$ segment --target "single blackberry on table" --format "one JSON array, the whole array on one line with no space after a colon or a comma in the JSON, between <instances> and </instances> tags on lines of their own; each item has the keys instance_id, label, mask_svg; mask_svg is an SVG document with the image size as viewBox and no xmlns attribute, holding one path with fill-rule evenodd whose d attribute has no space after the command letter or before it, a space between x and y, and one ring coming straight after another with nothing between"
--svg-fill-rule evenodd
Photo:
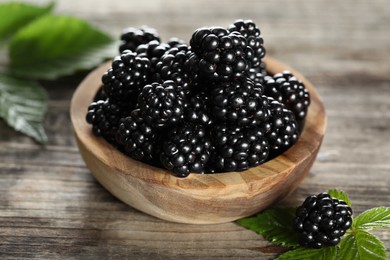
<instances>
[{"instance_id":1,"label":"single blackberry on table","mask_svg":"<svg viewBox=\"0 0 390 260\"><path fill-rule=\"evenodd\" d=\"M300 237L300 244L303 246L313 248L320 248L324 246L333 246L339 243L341 237L345 234L346 230L350 228L352 224L352 210L344 201L332 198L328 193L320 193L320 194L307 197L303 204L297 208L294 226Z\"/></svg>"},{"instance_id":2,"label":"single blackberry on table","mask_svg":"<svg viewBox=\"0 0 390 260\"><path fill-rule=\"evenodd\" d=\"M114 138L121 118L123 114L119 106L113 103L108 99L104 100L100 100L92 102L88 107L88 111L86 115L86 122L92 125L92 130L95 135L104 137L107 141L113 144L115 140Z\"/></svg>"},{"instance_id":3,"label":"single blackberry on table","mask_svg":"<svg viewBox=\"0 0 390 260\"><path fill-rule=\"evenodd\" d=\"M277 73L272 77L267 75L264 79L264 84L265 94L272 97L276 100L282 103L289 109L293 112L297 120L305 118L310 101L310 95L303 83L300 81L288 71L284 71L283 73Z\"/></svg>"},{"instance_id":4,"label":"single blackberry on table","mask_svg":"<svg viewBox=\"0 0 390 260\"><path fill-rule=\"evenodd\" d=\"M275 156L280 154L288 148L290 147L297 141L299 134L298 124L293 113L290 110L286 109L284 105L270 97L269 98L269 106L270 116L267 122L264 126L266 130L266 136L268 140L270 147L270 156Z\"/></svg>"},{"instance_id":5,"label":"single blackberry on table","mask_svg":"<svg viewBox=\"0 0 390 260\"><path fill-rule=\"evenodd\" d=\"M153 162L157 160L156 156L158 149L158 136L156 132L142 117L139 109L136 109L131 112L130 116L125 117L121 119L119 125L116 136L116 141L122 145L124 152L134 159L147 162Z\"/></svg>"},{"instance_id":6,"label":"single blackberry on table","mask_svg":"<svg viewBox=\"0 0 390 260\"><path fill-rule=\"evenodd\" d=\"M135 107L136 100L144 85L148 82L150 74L150 63L149 59L142 57L131 51L126 50L119 56L115 57L111 65L111 68L102 76L103 88L104 93L112 100L118 103L120 103L129 107Z\"/></svg>"},{"instance_id":7,"label":"single blackberry on table","mask_svg":"<svg viewBox=\"0 0 390 260\"><path fill-rule=\"evenodd\" d=\"M225 82L217 84L211 89L210 96L210 108L212 116L215 121L237 126L252 126L259 125L267 120L269 116L268 103L268 99L263 95L263 88L261 84L255 83L248 78L244 77L241 77L230 82Z\"/></svg>"},{"instance_id":8,"label":"single blackberry on table","mask_svg":"<svg viewBox=\"0 0 390 260\"><path fill-rule=\"evenodd\" d=\"M136 49L139 45L148 43L151 41L155 40L159 42L160 42L160 38L158 34L156 29L150 27L144 26L140 28L139 29L131 27L125 28L122 33L120 39L121 37L122 42L119 48L121 54L124 50L128 50L135 51Z\"/></svg>"},{"instance_id":9,"label":"single blackberry on table","mask_svg":"<svg viewBox=\"0 0 390 260\"><path fill-rule=\"evenodd\" d=\"M262 131L259 127L243 128L221 125L217 125L212 129L213 151L211 159L210 159L215 168L222 172L231 171L242 171L262 163L268 158L269 150L269 144Z\"/></svg>"},{"instance_id":10,"label":"single blackberry on table","mask_svg":"<svg viewBox=\"0 0 390 260\"><path fill-rule=\"evenodd\" d=\"M243 20L241 19L236 21L231 25L228 28L229 31L232 32L236 31L241 33L246 39L248 44L252 49L254 52L254 56L252 60L252 67L257 68L255 67L260 67L261 60L265 55L265 51L263 37L262 39L260 30L252 20Z\"/></svg>"},{"instance_id":11,"label":"single blackberry on table","mask_svg":"<svg viewBox=\"0 0 390 260\"><path fill-rule=\"evenodd\" d=\"M209 97L203 92L198 92L200 93L196 93L193 95L187 96L185 104L184 113L184 121L199 124L201 124L205 126L210 125L212 122L210 117L209 106Z\"/></svg>"},{"instance_id":12,"label":"single blackberry on table","mask_svg":"<svg viewBox=\"0 0 390 260\"><path fill-rule=\"evenodd\" d=\"M217 27L211 28L202 28L195 31L192 36L190 43L192 49L199 59L199 69L202 76L213 81L228 80L243 75L252 67L254 58L255 58L253 49L247 44L247 41L241 33L237 32L230 32L225 29Z\"/></svg>"},{"instance_id":13,"label":"single blackberry on table","mask_svg":"<svg viewBox=\"0 0 390 260\"><path fill-rule=\"evenodd\" d=\"M189 94L192 85L196 85L196 81L198 77L197 67L192 65L191 59L189 59L193 57L193 52L189 49L187 45L183 44L179 44L165 52L155 67L155 72L154 74L155 78L158 82L162 82L166 80L173 80L185 95Z\"/></svg>"},{"instance_id":14,"label":"single blackberry on table","mask_svg":"<svg viewBox=\"0 0 390 260\"><path fill-rule=\"evenodd\" d=\"M162 149L160 157L160 160L163 166L168 169L173 171L176 176L182 178L188 176L190 172L197 173L204 173L206 164L209 158L209 150L211 146L210 139L204 126L199 124L186 123L177 126L168 131L162 143Z\"/></svg>"},{"instance_id":15,"label":"single blackberry on table","mask_svg":"<svg viewBox=\"0 0 390 260\"><path fill-rule=\"evenodd\" d=\"M156 128L162 128L173 125L177 124L182 120L184 111L184 102L183 97L181 93L177 91L177 87L176 83L171 80L167 80L161 84L157 83L153 83L144 87L138 98L138 105L140 109L142 116L146 122Z\"/></svg>"}]
</instances>

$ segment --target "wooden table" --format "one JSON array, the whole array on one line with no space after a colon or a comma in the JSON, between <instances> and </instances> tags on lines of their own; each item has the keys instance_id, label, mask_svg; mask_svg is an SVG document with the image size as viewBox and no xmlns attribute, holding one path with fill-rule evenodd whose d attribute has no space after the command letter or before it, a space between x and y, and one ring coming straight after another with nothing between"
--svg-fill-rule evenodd
<instances>
[{"instance_id":1,"label":"wooden table","mask_svg":"<svg viewBox=\"0 0 390 260\"><path fill-rule=\"evenodd\" d=\"M140 26L144 24L157 28L164 39L175 36L188 40L194 29L206 25L227 25L237 18L251 18L261 27L268 54L290 65L307 77L316 87L324 101L328 117L328 127L322 148L311 172L298 189L279 205L296 206L309 194L314 194L336 187L349 193L356 214L375 206L390 206L390 73L390 3L385 0L361 1L283 1L170 1L96 1L92 0L74 1L58 0L56 11L82 17L117 36L125 26ZM74 140L69 115L69 105L72 94L85 74L79 74L52 82L44 82L50 96L49 109L45 123L50 142L45 146L40 146L28 138L16 133L0 121L0 259L27 258L52 259L60 258L87 259L271 259L285 249L274 246L254 233L233 223L214 225L190 225L171 223L154 218L125 205L110 194L93 178L80 156ZM375 232L390 250L390 230L379 230Z\"/></svg>"}]
</instances>

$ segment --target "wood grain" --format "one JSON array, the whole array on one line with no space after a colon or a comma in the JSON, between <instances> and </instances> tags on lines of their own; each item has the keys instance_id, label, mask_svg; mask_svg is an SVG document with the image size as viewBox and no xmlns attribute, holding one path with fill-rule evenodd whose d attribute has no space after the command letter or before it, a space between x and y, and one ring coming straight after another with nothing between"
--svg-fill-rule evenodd
<instances>
[{"instance_id":1,"label":"wood grain","mask_svg":"<svg viewBox=\"0 0 390 260\"><path fill-rule=\"evenodd\" d=\"M232 221L255 214L291 193L308 173L315 159L319 149L325 132L326 122L325 110L321 101L313 86L301 75L288 66L282 64L274 59L267 57L264 61L271 75L288 69L300 80L304 83L311 96L311 102L302 132L296 144L283 154L257 167L253 167L243 172L234 172L218 174L191 174L186 178L177 178L168 171L131 159L100 138L92 134L91 127L85 122L85 112L101 84L101 77L110 66L110 62L97 69L87 76L76 90L72 99L70 113L79 149L84 160L95 177L104 187L121 200L133 207L144 212L165 220L191 224L202 224L223 223Z\"/></svg>"},{"instance_id":2,"label":"wood grain","mask_svg":"<svg viewBox=\"0 0 390 260\"><path fill-rule=\"evenodd\" d=\"M296 206L307 196L335 187L345 190L351 196L355 216L368 208L382 205L390 207L390 115L390 34L390 8L387 0L357 1L348 0L335 2L298 0L262 1L186 1L163 0L141 1L116 0L114 6L112 1L74 1L58 0L56 10L84 18L116 35L126 26L138 26L145 24L156 27L165 40L174 35L186 40L195 28L205 25L226 25L236 18L251 18L260 25L268 53L298 70L314 84L324 102L328 118L326 134L316 161L309 174L294 192L276 206ZM233 223L209 225L193 225L172 223L152 217L124 204L109 193L97 182L85 165L78 151L72 130L69 113L70 100L77 85L84 78L85 73L51 82L44 82L50 98L49 109L45 123L49 138L48 146L41 147L22 135L15 133L0 120L0 259L272 259L283 252L283 248L273 246L260 236ZM390 253L390 230L381 229L374 232L384 243Z\"/></svg>"}]
</instances>

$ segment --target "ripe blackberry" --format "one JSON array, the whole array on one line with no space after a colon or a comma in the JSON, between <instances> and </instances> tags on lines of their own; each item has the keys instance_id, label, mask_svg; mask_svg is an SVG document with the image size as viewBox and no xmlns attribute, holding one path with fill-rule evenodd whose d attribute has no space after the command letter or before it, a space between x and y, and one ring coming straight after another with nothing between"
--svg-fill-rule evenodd
<instances>
[{"instance_id":1,"label":"ripe blackberry","mask_svg":"<svg viewBox=\"0 0 390 260\"><path fill-rule=\"evenodd\" d=\"M258 165L262 163L267 159L269 152L269 147L268 142L262 131L259 127L243 128L220 125L216 125L212 131L212 137L214 148L212 158L212 162L219 171L240 171L248 169L250 167Z\"/></svg>"},{"instance_id":2,"label":"ripe blackberry","mask_svg":"<svg viewBox=\"0 0 390 260\"><path fill-rule=\"evenodd\" d=\"M288 71L284 71L283 73L277 73L272 77L267 75L264 79L265 94L272 97L276 100L282 103L289 109L293 112L297 120L305 118L310 101L310 95L302 82L295 77Z\"/></svg>"},{"instance_id":3,"label":"ripe blackberry","mask_svg":"<svg viewBox=\"0 0 390 260\"><path fill-rule=\"evenodd\" d=\"M253 64L254 54L254 50L248 45L244 36L238 32L230 32L225 29L217 27L212 28L203 28L199 29L194 32L190 41L191 48L199 58L199 69L201 74L206 78L213 81L228 80L245 74Z\"/></svg>"},{"instance_id":4,"label":"ripe blackberry","mask_svg":"<svg viewBox=\"0 0 390 260\"><path fill-rule=\"evenodd\" d=\"M108 97L118 103L124 103L130 106L134 107L137 98L143 87L147 82L149 78L150 68L150 63L149 59L142 57L131 51L126 50L119 56L115 57L109 70L102 76L103 90Z\"/></svg>"},{"instance_id":5,"label":"ripe blackberry","mask_svg":"<svg viewBox=\"0 0 390 260\"><path fill-rule=\"evenodd\" d=\"M267 123L265 124L267 129L266 134L270 147L270 154L273 156L281 154L285 150L293 145L297 140L299 135L298 124L293 113L289 110L282 104L270 97L268 97L269 103L270 116Z\"/></svg>"},{"instance_id":6,"label":"ripe blackberry","mask_svg":"<svg viewBox=\"0 0 390 260\"><path fill-rule=\"evenodd\" d=\"M208 102L209 104L208 96L203 92L201 92L187 97L187 102L185 102L184 117L184 121L199 124L206 126L210 124L211 124L211 120L209 111L209 107Z\"/></svg>"},{"instance_id":7,"label":"ripe blackberry","mask_svg":"<svg viewBox=\"0 0 390 260\"><path fill-rule=\"evenodd\" d=\"M144 87L138 98L138 105L141 111L141 114L147 124L157 128L161 128L179 123L182 119L184 111L184 102L183 97L180 92L176 91L177 88L176 83L170 80L167 80L161 84L157 83L153 83Z\"/></svg>"},{"instance_id":8,"label":"ripe blackberry","mask_svg":"<svg viewBox=\"0 0 390 260\"><path fill-rule=\"evenodd\" d=\"M300 236L300 243L302 246L314 248L320 248L324 246L334 246L340 242L340 237L344 235L347 229L351 228L352 222L352 209L344 201L332 198L328 193L320 193L320 194L307 197L303 204L297 208L294 226Z\"/></svg>"},{"instance_id":9,"label":"ripe blackberry","mask_svg":"<svg viewBox=\"0 0 390 260\"><path fill-rule=\"evenodd\" d=\"M86 115L86 122L92 125L92 130L95 135L104 137L108 142L113 143L120 119L123 113L118 105L114 104L108 100L100 100L92 102L88 107L88 111Z\"/></svg>"},{"instance_id":10,"label":"ripe blackberry","mask_svg":"<svg viewBox=\"0 0 390 260\"><path fill-rule=\"evenodd\" d=\"M211 105L210 107L213 118L217 121L237 126L252 126L259 125L267 120L269 116L268 105L268 99L262 95L263 91L263 88L261 84L255 83L248 78L244 77L241 77L233 81L229 82L220 83L213 87L210 93L210 101Z\"/></svg>"},{"instance_id":11,"label":"ripe blackberry","mask_svg":"<svg viewBox=\"0 0 390 260\"><path fill-rule=\"evenodd\" d=\"M158 82L162 82L166 80L173 80L185 95L189 94L191 86L195 84L196 79L198 78L197 67L193 66L189 58L193 56L193 52L189 49L187 45L183 44L179 44L165 52L165 53L155 67L155 77Z\"/></svg>"},{"instance_id":12,"label":"ripe blackberry","mask_svg":"<svg viewBox=\"0 0 390 260\"><path fill-rule=\"evenodd\" d=\"M231 25L228 28L229 31L232 32L236 31L241 33L246 39L249 46L253 49L254 53L254 56L252 60L252 67L256 68L260 66L261 60L265 55L265 51L263 37L262 39L260 30L253 21L249 20L241 20L241 19L236 21Z\"/></svg>"},{"instance_id":13,"label":"ripe blackberry","mask_svg":"<svg viewBox=\"0 0 390 260\"><path fill-rule=\"evenodd\" d=\"M131 27L125 28L122 33L120 39L121 37L122 42L119 48L121 54L124 50L128 50L135 51L136 49L139 45L148 43L151 41L155 40L159 42L160 42L160 39L156 29L145 26L144 26L140 28L139 29Z\"/></svg>"},{"instance_id":14,"label":"ripe blackberry","mask_svg":"<svg viewBox=\"0 0 390 260\"><path fill-rule=\"evenodd\" d=\"M157 40L153 40L148 43L139 45L136 50L136 53L141 57L145 57L149 59L151 64L151 67L154 74L154 69L156 65L160 60L160 59L165 53L167 51L171 48L171 46L165 43L161 43Z\"/></svg>"},{"instance_id":15,"label":"ripe blackberry","mask_svg":"<svg viewBox=\"0 0 390 260\"><path fill-rule=\"evenodd\" d=\"M119 124L118 130L116 136L116 141L123 146L124 152L134 159L142 161L151 162L155 161L155 156L157 149L158 151L157 144L158 137L155 130L147 123L145 121L142 117L139 109L136 109L131 112L130 116L122 118Z\"/></svg>"},{"instance_id":16,"label":"ripe blackberry","mask_svg":"<svg viewBox=\"0 0 390 260\"><path fill-rule=\"evenodd\" d=\"M205 166L209 158L210 140L209 136L207 135L205 127L199 124L185 123L186 124L179 125L174 128L169 130L162 144L162 149L160 157L160 160L164 167L173 171L176 176L182 178L188 176L190 172L199 173L204 173Z\"/></svg>"}]
</instances>

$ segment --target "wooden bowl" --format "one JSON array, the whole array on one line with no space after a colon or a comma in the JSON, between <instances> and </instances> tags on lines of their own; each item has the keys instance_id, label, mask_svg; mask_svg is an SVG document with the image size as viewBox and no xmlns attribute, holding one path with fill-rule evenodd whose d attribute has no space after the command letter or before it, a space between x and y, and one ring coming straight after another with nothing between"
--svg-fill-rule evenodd
<instances>
[{"instance_id":1,"label":"wooden bowl","mask_svg":"<svg viewBox=\"0 0 390 260\"><path fill-rule=\"evenodd\" d=\"M87 166L98 181L115 196L132 207L151 215L165 220L182 223L201 224L222 223L236 220L256 213L280 200L293 191L308 173L315 159L324 135L326 124L326 117L324 107L317 93L311 84L302 76L291 68L267 56L265 62L269 73L273 74L285 70L289 70L304 83L311 95L311 103L301 136L295 145L281 155L259 166L251 168L245 171L214 174L192 174L188 177L183 179L175 177L168 171L160 168L154 167L132 159L118 151L103 139L92 134L91 127L85 120L87 109L99 87L101 83L101 76L109 67L111 63L106 63L88 75L76 90L72 99L70 112L76 138L80 152Z\"/></svg>"}]
</instances>

